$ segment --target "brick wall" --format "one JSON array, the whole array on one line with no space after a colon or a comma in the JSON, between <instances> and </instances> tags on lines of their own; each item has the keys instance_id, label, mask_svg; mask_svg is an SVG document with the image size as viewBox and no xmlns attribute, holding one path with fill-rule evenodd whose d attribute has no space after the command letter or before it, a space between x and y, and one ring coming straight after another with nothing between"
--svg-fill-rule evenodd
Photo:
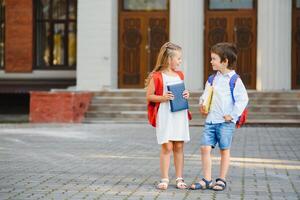
<instances>
[{"instance_id":1,"label":"brick wall","mask_svg":"<svg viewBox=\"0 0 300 200\"><path fill-rule=\"evenodd\" d=\"M33 48L33 9L32 0L6 0L5 15L6 13L5 20L6 18L5 25L5 72L31 72L32 70L33 54L32 56Z\"/></svg>"}]
</instances>

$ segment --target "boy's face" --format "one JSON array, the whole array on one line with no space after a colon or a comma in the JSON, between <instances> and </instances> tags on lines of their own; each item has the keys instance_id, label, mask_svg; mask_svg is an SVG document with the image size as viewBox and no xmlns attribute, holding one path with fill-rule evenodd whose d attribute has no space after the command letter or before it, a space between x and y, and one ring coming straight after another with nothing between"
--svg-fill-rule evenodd
<instances>
[{"instance_id":1,"label":"boy's face","mask_svg":"<svg viewBox=\"0 0 300 200\"><path fill-rule=\"evenodd\" d=\"M227 67L228 63L227 58L225 61L221 62L221 59L219 55L214 53L211 53L211 62L210 62L212 65L213 70L215 71L219 71L225 69Z\"/></svg>"},{"instance_id":2,"label":"boy's face","mask_svg":"<svg viewBox=\"0 0 300 200\"><path fill-rule=\"evenodd\" d=\"M170 60L170 66L172 70L176 70L180 65L182 62L182 55L181 51L175 51L173 56Z\"/></svg>"}]
</instances>

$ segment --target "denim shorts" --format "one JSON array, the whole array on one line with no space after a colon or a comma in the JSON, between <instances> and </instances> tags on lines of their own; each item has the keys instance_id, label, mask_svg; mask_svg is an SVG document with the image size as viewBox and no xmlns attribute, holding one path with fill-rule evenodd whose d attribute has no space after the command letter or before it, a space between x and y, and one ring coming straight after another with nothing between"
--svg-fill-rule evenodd
<instances>
[{"instance_id":1,"label":"denim shorts","mask_svg":"<svg viewBox=\"0 0 300 200\"><path fill-rule=\"evenodd\" d=\"M235 123L229 122L225 122L223 123L219 123L213 124L209 123L205 123L205 125L202 137L202 141L201 145L204 146L212 146L213 149L216 145L218 143L220 149L230 149L234 132L235 128Z\"/></svg>"}]
</instances>

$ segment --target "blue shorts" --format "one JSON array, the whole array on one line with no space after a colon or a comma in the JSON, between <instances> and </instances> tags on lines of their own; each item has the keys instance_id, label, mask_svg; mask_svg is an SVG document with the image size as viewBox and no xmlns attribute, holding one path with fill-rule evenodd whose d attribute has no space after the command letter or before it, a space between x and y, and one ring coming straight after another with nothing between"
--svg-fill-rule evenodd
<instances>
[{"instance_id":1,"label":"blue shorts","mask_svg":"<svg viewBox=\"0 0 300 200\"><path fill-rule=\"evenodd\" d=\"M202 137L202 141L201 145L204 146L212 146L212 148L214 148L218 142L219 146L219 148L223 150L224 149L229 149L231 146L233 136L235 128L235 123L229 122L225 122L223 123L212 124L210 123L205 123L205 125Z\"/></svg>"}]
</instances>

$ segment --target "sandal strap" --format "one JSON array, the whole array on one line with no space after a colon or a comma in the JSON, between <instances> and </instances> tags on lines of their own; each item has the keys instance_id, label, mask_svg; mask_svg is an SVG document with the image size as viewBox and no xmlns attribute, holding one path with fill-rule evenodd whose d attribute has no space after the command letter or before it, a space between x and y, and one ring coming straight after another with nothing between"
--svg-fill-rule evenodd
<instances>
[{"instance_id":1,"label":"sandal strap","mask_svg":"<svg viewBox=\"0 0 300 200\"><path fill-rule=\"evenodd\" d=\"M169 183L169 179L168 178L164 178L160 180L160 183L167 183L168 184Z\"/></svg>"},{"instance_id":2,"label":"sandal strap","mask_svg":"<svg viewBox=\"0 0 300 200\"><path fill-rule=\"evenodd\" d=\"M176 177L176 182L180 181L183 182L184 182L184 179L182 177L178 177L177 179Z\"/></svg>"},{"instance_id":3,"label":"sandal strap","mask_svg":"<svg viewBox=\"0 0 300 200\"><path fill-rule=\"evenodd\" d=\"M217 178L216 181L216 185L220 186L221 188L223 186L225 188L227 184L225 180L221 178ZM225 183L223 184L217 184L218 181ZM222 185L222 186L221 187L221 185Z\"/></svg>"},{"instance_id":4,"label":"sandal strap","mask_svg":"<svg viewBox=\"0 0 300 200\"><path fill-rule=\"evenodd\" d=\"M212 183L212 180L209 181L204 178L202 178L202 181L206 182L205 183L206 188L210 188L210 184Z\"/></svg>"}]
</instances>

